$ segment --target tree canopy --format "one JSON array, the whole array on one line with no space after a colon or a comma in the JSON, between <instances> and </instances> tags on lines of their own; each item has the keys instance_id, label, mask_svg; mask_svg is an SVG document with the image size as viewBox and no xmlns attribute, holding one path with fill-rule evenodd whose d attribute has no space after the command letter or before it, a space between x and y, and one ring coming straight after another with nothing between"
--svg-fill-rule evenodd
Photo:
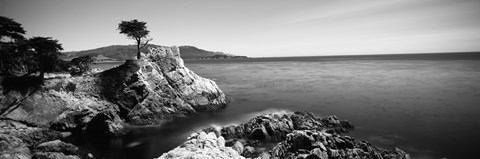
<instances>
[{"instance_id":1,"label":"tree canopy","mask_svg":"<svg viewBox=\"0 0 480 159\"><path fill-rule=\"evenodd\" d=\"M33 51L32 53L36 55L36 58L31 60L36 60L38 63L39 67L38 71L42 75L42 77L45 72L53 72L58 64L59 60L60 51L63 50L62 46L58 42L58 40L53 39L50 37L35 37L28 39L27 46L29 50Z\"/></svg>"},{"instance_id":2,"label":"tree canopy","mask_svg":"<svg viewBox=\"0 0 480 159\"><path fill-rule=\"evenodd\" d=\"M6 17L0 16L0 42L5 43L7 43L2 41L5 40L9 40L12 42L16 41L17 42L25 39L23 35L27 32L22 28L20 23L15 22L13 19Z\"/></svg>"},{"instance_id":3,"label":"tree canopy","mask_svg":"<svg viewBox=\"0 0 480 159\"><path fill-rule=\"evenodd\" d=\"M127 37L135 40L137 44L137 59L141 58L140 50L147 45L149 41L151 41L152 40L148 38L149 30L147 30L146 22L140 21L136 19L129 21L121 21L118 26L118 30L120 30L120 34L125 34Z\"/></svg>"},{"instance_id":4,"label":"tree canopy","mask_svg":"<svg viewBox=\"0 0 480 159\"><path fill-rule=\"evenodd\" d=\"M55 70L60 59L59 58L60 50L63 50L61 44L56 40L50 37L34 37L27 39L24 37L25 31L20 24L9 18L0 16L0 36L1 40L0 47L0 53L2 58L0 60L0 75L19 76L27 76L38 72L40 77L43 77L44 73L51 72Z\"/></svg>"}]
</instances>

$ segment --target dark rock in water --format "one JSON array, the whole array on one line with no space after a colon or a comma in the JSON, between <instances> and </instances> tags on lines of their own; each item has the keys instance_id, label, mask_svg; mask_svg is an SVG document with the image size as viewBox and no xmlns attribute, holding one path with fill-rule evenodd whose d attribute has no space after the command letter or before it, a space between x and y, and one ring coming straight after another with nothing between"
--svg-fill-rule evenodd
<instances>
[{"instance_id":1,"label":"dark rock in water","mask_svg":"<svg viewBox=\"0 0 480 159\"><path fill-rule=\"evenodd\" d=\"M335 132L344 132L348 129L354 127L347 122L349 121L339 120L334 116L330 116L323 118L316 116L311 113L297 112L287 114L271 114L259 116L256 117L247 122L247 123L236 126L225 127L221 129L221 133L226 139L237 138L246 138L250 139L259 140L276 141L285 140L286 135L294 130L335 130Z\"/></svg>"},{"instance_id":2,"label":"dark rock in water","mask_svg":"<svg viewBox=\"0 0 480 159\"><path fill-rule=\"evenodd\" d=\"M383 150L375 147L364 141L358 142L352 137L338 135L353 127L347 120L340 120L335 116L320 117L311 113L297 112L284 114L269 114L256 117L246 123L236 126L229 126L221 129L221 133L224 138L235 142L231 145L235 152L244 157L251 158L270 158L274 159L295 158L321 159L338 158L362 158L383 159L387 158L396 159L408 159L409 155L403 151L397 148L393 150ZM277 143L272 147L265 147L265 144L259 144L258 141L263 142L272 142ZM195 154L197 150L189 150L181 152L184 154ZM167 154L175 156L176 151L171 151L164 154L161 158ZM215 131L215 129L208 128L203 131ZM193 157L188 155L184 157ZM186 142L191 144L191 141ZM243 143L238 141L245 141Z\"/></svg>"},{"instance_id":3,"label":"dark rock in water","mask_svg":"<svg viewBox=\"0 0 480 159\"><path fill-rule=\"evenodd\" d=\"M325 158L327 153L328 158L387 158L404 159L409 158L409 155L403 151L397 148L394 150L382 150L365 143L366 142L356 142L353 138L346 136L341 136L333 134L326 133L315 130L296 130L291 133L287 135L287 139L273 148L275 150L284 150L282 151L277 151L271 156L279 158L292 158L296 157L300 153L299 149L304 149L310 151L309 156L315 155L320 158ZM326 151L324 148L316 146L312 146L314 142L326 143L330 143L325 145Z\"/></svg>"},{"instance_id":4,"label":"dark rock in water","mask_svg":"<svg viewBox=\"0 0 480 159\"><path fill-rule=\"evenodd\" d=\"M296 112L291 115L291 119L294 124L294 129L299 130L304 130L322 128L325 126L322 123L320 118L316 117L315 115L311 113L300 112Z\"/></svg>"},{"instance_id":5,"label":"dark rock in water","mask_svg":"<svg viewBox=\"0 0 480 159\"><path fill-rule=\"evenodd\" d=\"M117 115L112 112L103 112L105 113L100 113L93 117L91 121L87 124L85 132L87 135L97 137L106 137L113 136L117 134L123 133L123 126L120 121L122 120L117 116Z\"/></svg>"}]
</instances>

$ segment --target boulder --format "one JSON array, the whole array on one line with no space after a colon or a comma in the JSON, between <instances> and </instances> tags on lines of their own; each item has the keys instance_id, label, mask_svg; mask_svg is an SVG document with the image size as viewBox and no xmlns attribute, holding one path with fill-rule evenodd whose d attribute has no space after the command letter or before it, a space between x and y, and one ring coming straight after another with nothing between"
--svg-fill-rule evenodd
<instances>
[{"instance_id":1,"label":"boulder","mask_svg":"<svg viewBox=\"0 0 480 159\"><path fill-rule=\"evenodd\" d=\"M31 146L36 145L43 142L54 140L59 138L63 138L66 134L64 133L47 128L37 127L32 127L20 122L11 120L0 120L0 125L4 125L0 127L0 134L3 134L13 136L19 139L28 146Z\"/></svg>"},{"instance_id":2,"label":"boulder","mask_svg":"<svg viewBox=\"0 0 480 159\"><path fill-rule=\"evenodd\" d=\"M233 149L239 153L240 154L242 154L244 150L244 148L243 144L239 141L234 141L236 142L232 145L232 149Z\"/></svg>"},{"instance_id":3,"label":"boulder","mask_svg":"<svg viewBox=\"0 0 480 159\"><path fill-rule=\"evenodd\" d=\"M255 148L250 146L246 146L245 149L241 155L245 157L250 158L256 157L256 153Z\"/></svg>"},{"instance_id":4,"label":"boulder","mask_svg":"<svg viewBox=\"0 0 480 159\"><path fill-rule=\"evenodd\" d=\"M34 151L39 152L58 152L62 153L66 155L74 155L78 154L79 147L78 149L78 147L73 145L74 144L67 143L60 140L55 140L53 141L45 142L40 144L36 146L35 147Z\"/></svg>"},{"instance_id":5,"label":"boulder","mask_svg":"<svg viewBox=\"0 0 480 159\"><path fill-rule=\"evenodd\" d=\"M7 158L74 158L78 158L78 147L68 143L56 139L68 137L69 133L60 132L47 128L37 127L33 127L17 121L7 120L0 120L0 155L1 153L0 159Z\"/></svg>"},{"instance_id":6,"label":"boulder","mask_svg":"<svg viewBox=\"0 0 480 159\"><path fill-rule=\"evenodd\" d=\"M23 141L16 137L11 135L5 134L0 134L0 159L27 159L31 158L31 154L29 149L28 149L26 144Z\"/></svg>"},{"instance_id":7,"label":"boulder","mask_svg":"<svg viewBox=\"0 0 480 159\"><path fill-rule=\"evenodd\" d=\"M225 145L221 145L222 141L220 142L217 140L224 140L222 136L218 137L214 134L216 133L211 132L207 134L203 132L192 134L187 141L183 144L177 147L172 150L161 155L158 159L164 159L187 158L191 158L214 159L245 159L239 153L230 147L225 147Z\"/></svg>"}]
</instances>

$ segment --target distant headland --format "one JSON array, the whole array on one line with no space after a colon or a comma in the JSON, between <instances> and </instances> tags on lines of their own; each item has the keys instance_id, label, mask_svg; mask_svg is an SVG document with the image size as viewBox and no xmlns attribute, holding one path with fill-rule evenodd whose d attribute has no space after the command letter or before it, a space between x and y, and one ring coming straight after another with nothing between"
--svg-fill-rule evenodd
<instances>
[{"instance_id":1,"label":"distant headland","mask_svg":"<svg viewBox=\"0 0 480 159\"><path fill-rule=\"evenodd\" d=\"M70 60L76 57L85 56L90 56L94 58L97 62L116 61L124 61L128 59L132 59L135 55L136 45L112 45L110 46L102 47L94 49L85 50L79 51L63 52L61 58L65 60ZM182 52L181 57L183 59L220 59L243 58L249 58L246 56L240 56L222 52L216 51L210 51L198 48L194 46L179 46L180 51ZM149 52L145 48L152 47L159 47L158 45L148 44L149 45L140 51L145 52Z\"/></svg>"}]
</instances>

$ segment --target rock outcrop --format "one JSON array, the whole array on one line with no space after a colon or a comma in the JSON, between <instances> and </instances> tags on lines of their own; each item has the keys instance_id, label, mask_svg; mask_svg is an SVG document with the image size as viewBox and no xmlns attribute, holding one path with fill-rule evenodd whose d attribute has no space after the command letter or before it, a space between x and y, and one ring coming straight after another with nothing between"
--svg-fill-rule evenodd
<instances>
[{"instance_id":1,"label":"rock outcrop","mask_svg":"<svg viewBox=\"0 0 480 159\"><path fill-rule=\"evenodd\" d=\"M120 107L121 112L130 123L143 125L148 124L154 124L177 117L182 117L202 111L207 111L216 110L224 107L226 103L224 94L213 81L200 77L185 67L179 53L178 48L150 48L150 53L143 56L145 60L133 61L127 61L124 65L105 71L99 75L97 79L101 89L100 93L107 99Z\"/></svg>"},{"instance_id":2,"label":"rock outcrop","mask_svg":"<svg viewBox=\"0 0 480 159\"><path fill-rule=\"evenodd\" d=\"M318 117L311 113L297 112L287 114L269 114L255 117L246 123L236 126L228 126L221 129L219 133L227 139L243 138L248 139L258 140L273 141L280 141L285 139L286 135L294 130L320 130L337 133L344 132L348 129L353 127L350 123L345 120L340 120L335 116L328 116L324 118ZM213 129L208 129L205 131L213 131Z\"/></svg>"},{"instance_id":3,"label":"rock outcrop","mask_svg":"<svg viewBox=\"0 0 480 159\"><path fill-rule=\"evenodd\" d=\"M44 137L49 140L45 140L42 136L31 138L30 131L42 135L61 134L61 132L71 132L76 134L91 135L102 137L122 134L126 123L134 125L160 125L171 120L204 111L213 111L223 108L226 104L226 99L224 94L213 81L200 77L185 67L180 55L178 47L159 47L150 49L149 53L143 55L143 60L127 60L123 65L98 73L77 77L44 79L43 83L34 78L25 80L0 77L0 119L6 119L0 121L0 125L13 122L24 123L28 134L19 130L17 134L8 133L7 127L0 129L0 134L7 134L9 137L4 137L6 144L13 148L23 149L22 144L15 139L19 139L32 150L40 143L54 141L60 137ZM42 150L41 152L26 152L21 154L44 157L53 156L70 155L63 152L46 153Z\"/></svg>"},{"instance_id":4,"label":"rock outcrop","mask_svg":"<svg viewBox=\"0 0 480 159\"><path fill-rule=\"evenodd\" d=\"M184 66L177 47L160 47L158 48L150 48L150 53L143 55L143 60L129 60L124 64L103 72L88 76L65 78L46 79L42 88L24 93L13 90L7 91L0 87L4 94L0 95L0 110L6 110L13 107L8 113L2 113L1 117L24 122L37 126L46 126L61 131L84 130L95 127L89 125L92 120L98 123L104 122L105 129L113 133L122 129L122 120L135 125L161 124L177 117L182 117L202 111L217 110L225 106L226 102L224 94L213 81L200 77Z\"/></svg>"},{"instance_id":5,"label":"rock outcrop","mask_svg":"<svg viewBox=\"0 0 480 159\"><path fill-rule=\"evenodd\" d=\"M409 155L403 151L397 148L393 150L383 150L375 147L365 141L357 142L354 138L347 136L341 136L337 134L331 134L315 130L295 130L288 134L286 140L279 143L271 150L271 154L272 158L296 158L300 157L305 158L318 158L322 159L335 158L359 158L382 159L408 159Z\"/></svg>"},{"instance_id":6,"label":"rock outcrop","mask_svg":"<svg viewBox=\"0 0 480 159\"><path fill-rule=\"evenodd\" d=\"M215 133L211 132L207 134L205 132L196 133L192 134L186 142L180 146L161 156L157 159L174 159L181 158L216 159L244 159L244 157L240 156L239 153L230 147L225 147L225 139L221 136L217 137Z\"/></svg>"},{"instance_id":7,"label":"rock outcrop","mask_svg":"<svg viewBox=\"0 0 480 159\"><path fill-rule=\"evenodd\" d=\"M9 159L14 158L18 159L39 158L79 158L80 154L77 147L71 144L58 140L67 137L70 133L64 133L47 128L33 127L27 125L16 121L8 120L0 120L0 155L0 159Z\"/></svg>"},{"instance_id":8,"label":"rock outcrop","mask_svg":"<svg viewBox=\"0 0 480 159\"><path fill-rule=\"evenodd\" d=\"M202 142L196 142L197 140L190 139L183 145L178 147L173 150L163 154L160 158L166 158L174 156L188 158L188 157L195 158L200 152L207 151L221 152L220 154L216 153L215 155L222 156L228 155L233 156L239 155L248 158L269 159L302 158L317 158L321 159L338 158L346 159L355 158L390 159L408 159L409 155L400 149L396 148L393 150L384 150L373 146L365 141L356 141L353 137L338 135L354 127L347 120L340 120L335 116L329 116L321 118L311 113L295 112L294 113L278 114L271 114L258 116L241 125L224 127L220 129L210 128L205 129L199 134L204 134L208 132L212 139L217 137L213 135L217 133L223 142L224 139L228 149L234 150L234 152L228 151L228 153L221 148L209 145L207 150ZM194 137L199 135L193 133Z\"/></svg>"}]
</instances>

